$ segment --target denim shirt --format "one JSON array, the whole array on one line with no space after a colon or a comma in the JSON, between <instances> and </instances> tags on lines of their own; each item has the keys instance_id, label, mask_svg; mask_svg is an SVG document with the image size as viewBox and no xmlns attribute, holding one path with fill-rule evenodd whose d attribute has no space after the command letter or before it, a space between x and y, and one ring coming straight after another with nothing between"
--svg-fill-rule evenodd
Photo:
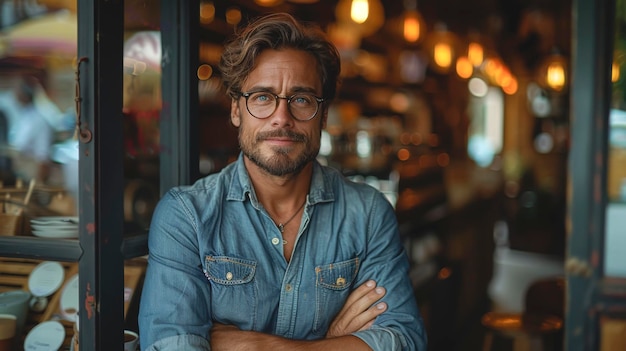
<instances>
[{"instance_id":1,"label":"denim shirt","mask_svg":"<svg viewBox=\"0 0 626 351\"><path fill-rule=\"evenodd\" d=\"M392 206L380 192L367 185L350 182L337 171L314 162L312 182L291 260L287 262L284 256L281 233L257 198L240 154L238 160L217 173L199 180L193 185L174 188L163 196L154 213L149 235L149 258L139 313L140 343L142 350L210 350L209 333L214 322L236 326L243 330L252 330L293 339L308 340L324 338L330 324L353 290L371 278L388 291L382 300L388 304L388 308L369 329L353 333L375 350L426 350L426 335L408 274L408 258L400 241L397 223Z\"/></svg>"}]
</instances>

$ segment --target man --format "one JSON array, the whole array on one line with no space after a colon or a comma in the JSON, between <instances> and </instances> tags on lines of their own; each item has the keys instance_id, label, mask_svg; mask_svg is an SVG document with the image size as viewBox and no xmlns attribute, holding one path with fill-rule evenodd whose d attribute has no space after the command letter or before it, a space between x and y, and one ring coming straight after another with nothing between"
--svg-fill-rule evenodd
<instances>
[{"instance_id":1,"label":"man","mask_svg":"<svg viewBox=\"0 0 626 351\"><path fill-rule=\"evenodd\" d=\"M381 193L366 185L349 182L338 171L321 166L316 159L330 101L335 96L341 61L336 50L316 27L306 27L287 14L271 14L251 24L226 46L220 65L223 80L232 99L230 121L239 128L240 158L217 174L208 176L192 185L173 189L163 197L154 213L149 236L149 261L139 314L140 343L143 350L426 350L426 337L408 275L408 260L400 242L393 208Z\"/></svg>"},{"instance_id":2,"label":"man","mask_svg":"<svg viewBox=\"0 0 626 351\"><path fill-rule=\"evenodd\" d=\"M34 179L40 183L44 182L48 179L50 168L50 151L53 141L53 129L44 116L37 108L35 104L36 91L38 84L33 78L27 77L20 82L15 91L15 97L20 107L19 116L9 134L9 142L10 146L13 150L13 164L17 177L26 180Z\"/></svg>"}]
</instances>

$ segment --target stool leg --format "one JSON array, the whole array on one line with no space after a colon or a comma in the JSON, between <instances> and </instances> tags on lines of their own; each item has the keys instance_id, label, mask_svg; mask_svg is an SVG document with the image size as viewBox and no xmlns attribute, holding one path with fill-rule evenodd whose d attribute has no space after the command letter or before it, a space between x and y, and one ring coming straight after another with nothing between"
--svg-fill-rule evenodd
<instances>
[{"instance_id":1,"label":"stool leg","mask_svg":"<svg viewBox=\"0 0 626 351\"><path fill-rule=\"evenodd\" d=\"M491 351L492 346L493 342L493 332L489 331L488 330L485 334L483 346L483 351Z\"/></svg>"},{"instance_id":2,"label":"stool leg","mask_svg":"<svg viewBox=\"0 0 626 351\"><path fill-rule=\"evenodd\" d=\"M514 337L513 347L513 351L543 351L543 346L542 339L539 337L528 335L523 335Z\"/></svg>"}]
</instances>

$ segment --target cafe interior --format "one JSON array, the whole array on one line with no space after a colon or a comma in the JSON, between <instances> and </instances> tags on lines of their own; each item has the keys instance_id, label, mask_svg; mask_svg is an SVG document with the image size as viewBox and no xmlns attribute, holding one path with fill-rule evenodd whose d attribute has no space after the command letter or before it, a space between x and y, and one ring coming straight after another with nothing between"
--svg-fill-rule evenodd
<instances>
[{"instance_id":1,"label":"cafe interior","mask_svg":"<svg viewBox=\"0 0 626 351\"><path fill-rule=\"evenodd\" d=\"M380 190L395 208L400 234L411 264L410 277L428 335L429 351L516 350L626 350L626 274L624 222L626 209L626 98L619 69L626 67L626 2L619 0L589 4L581 0L196 0L177 4L164 0L130 0L96 4L80 0L1 0L0 5L0 324L0 341L11 338L15 350L35 350L38 343L51 344L50 350L107 350L123 341L107 336L137 330L137 314L147 255L147 236L154 207L166 189L219 171L238 157L237 129L229 122L230 101L221 84L218 63L225 43L238 28L261 14L286 11L303 20L318 23L342 55L341 85L330 107L318 159L356 182L364 182ZM26 77L32 84L35 106L46 121L51 137L47 160L39 161L23 156L11 141L22 112L15 91ZM2 320L4 315L15 315L12 333ZM35 171L45 161L45 176Z\"/></svg>"}]
</instances>

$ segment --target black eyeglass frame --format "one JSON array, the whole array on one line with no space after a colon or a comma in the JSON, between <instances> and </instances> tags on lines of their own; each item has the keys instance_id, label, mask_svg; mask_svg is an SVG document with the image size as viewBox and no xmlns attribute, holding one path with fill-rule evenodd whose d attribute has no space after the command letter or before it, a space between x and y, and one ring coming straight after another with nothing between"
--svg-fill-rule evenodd
<instances>
[{"instance_id":1,"label":"black eyeglass frame","mask_svg":"<svg viewBox=\"0 0 626 351\"><path fill-rule=\"evenodd\" d=\"M239 92L239 96L245 98L246 104L246 108L250 115L258 119L266 119L270 117L276 110L278 108L279 100L282 99L286 100L289 113L295 119L299 121L307 121L311 120L317 116L320 110L320 106L325 102L325 99L316 96L310 93L297 93L290 96L282 96L266 91L251 91L249 92ZM275 106L273 111L265 117L259 117L253 114L250 110L248 106L248 101L249 97L256 93L263 93L271 95L275 98ZM317 104L316 109L312 116L306 119L301 119L295 116L291 110L291 100L298 95L310 95L316 100Z\"/></svg>"}]
</instances>

